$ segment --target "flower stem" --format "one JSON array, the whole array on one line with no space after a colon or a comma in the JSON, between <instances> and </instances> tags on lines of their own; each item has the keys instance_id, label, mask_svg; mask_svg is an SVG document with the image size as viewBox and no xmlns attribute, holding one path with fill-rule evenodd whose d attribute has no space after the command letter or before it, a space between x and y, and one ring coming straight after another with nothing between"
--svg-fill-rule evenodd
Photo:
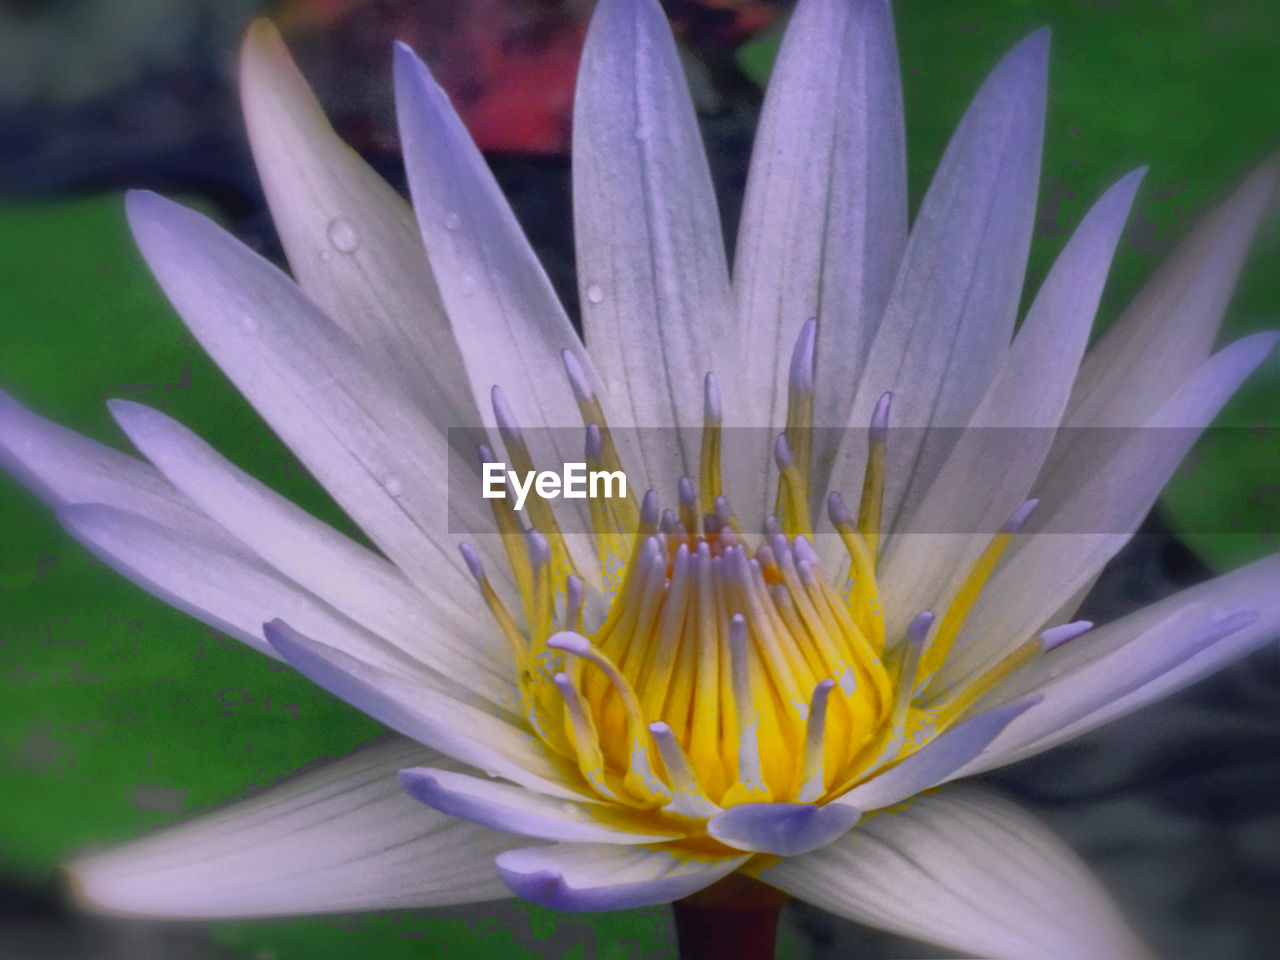
<instances>
[{"instance_id":1,"label":"flower stem","mask_svg":"<svg viewBox=\"0 0 1280 960\"><path fill-rule=\"evenodd\" d=\"M774 960L780 909L789 898L779 891L751 878L735 874L705 890L672 904L675 921L680 960Z\"/></svg>"}]
</instances>

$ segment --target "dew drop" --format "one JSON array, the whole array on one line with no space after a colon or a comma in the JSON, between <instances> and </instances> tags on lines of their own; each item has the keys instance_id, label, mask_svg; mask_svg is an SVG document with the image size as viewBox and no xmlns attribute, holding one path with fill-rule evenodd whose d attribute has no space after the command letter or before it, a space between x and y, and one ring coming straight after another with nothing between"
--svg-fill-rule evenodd
<instances>
[{"instance_id":1,"label":"dew drop","mask_svg":"<svg viewBox=\"0 0 1280 960\"><path fill-rule=\"evenodd\" d=\"M648 126L644 124L639 124L634 129L634 136L637 141L643 142L649 139L650 135L650 130Z\"/></svg>"},{"instance_id":2,"label":"dew drop","mask_svg":"<svg viewBox=\"0 0 1280 960\"><path fill-rule=\"evenodd\" d=\"M469 273L464 273L460 279L463 294L469 296L475 293L477 286L477 282L474 276Z\"/></svg>"},{"instance_id":3,"label":"dew drop","mask_svg":"<svg viewBox=\"0 0 1280 960\"><path fill-rule=\"evenodd\" d=\"M248 314L244 314L241 319L242 327L249 333L256 333L258 329L258 322L254 317Z\"/></svg>"},{"instance_id":4,"label":"dew drop","mask_svg":"<svg viewBox=\"0 0 1280 960\"><path fill-rule=\"evenodd\" d=\"M461 217L457 212L450 211L445 216L443 220L445 228L450 231L455 231L460 228L462 221Z\"/></svg>"},{"instance_id":5,"label":"dew drop","mask_svg":"<svg viewBox=\"0 0 1280 960\"><path fill-rule=\"evenodd\" d=\"M499 772L495 769L485 769L485 775L492 779L496 779L500 776Z\"/></svg>"},{"instance_id":6,"label":"dew drop","mask_svg":"<svg viewBox=\"0 0 1280 960\"><path fill-rule=\"evenodd\" d=\"M359 238L353 226L346 218L338 217L329 222L327 228L327 236L332 246L340 252L349 254L355 251L359 245Z\"/></svg>"},{"instance_id":7,"label":"dew drop","mask_svg":"<svg viewBox=\"0 0 1280 960\"><path fill-rule=\"evenodd\" d=\"M588 301L593 304L600 304L604 299L604 292L601 286L593 283L586 288L586 296Z\"/></svg>"},{"instance_id":8,"label":"dew drop","mask_svg":"<svg viewBox=\"0 0 1280 960\"><path fill-rule=\"evenodd\" d=\"M384 485L386 491L392 498L399 497L403 492L403 484L397 477L391 476L386 478Z\"/></svg>"}]
</instances>

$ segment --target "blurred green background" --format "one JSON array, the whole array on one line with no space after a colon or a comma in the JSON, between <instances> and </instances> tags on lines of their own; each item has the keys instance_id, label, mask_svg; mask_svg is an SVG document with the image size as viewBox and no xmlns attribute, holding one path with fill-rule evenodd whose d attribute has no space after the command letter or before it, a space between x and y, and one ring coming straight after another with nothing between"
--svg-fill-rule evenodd
<instances>
[{"instance_id":1,"label":"blurred green background","mask_svg":"<svg viewBox=\"0 0 1280 960\"><path fill-rule=\"evenodd\" d=\"M0 474L0 880L10 896L40 904L52 867L75 851L137 836L241 796L320 758L339 756L379 733L377 725L273 663L131 587L73 543L34 498ZM1100 320L1107 323L1201 212L1280 140L1280 5L1266 0L1147 2L995 0L956 4L919 0L896 5L914 206L968 98L1004 51L1028 31L1046 22L1054 28L1045 163L1029 293L1091 201L1122 173L1143 163L1151 167L1115 265ZM175 147L146 155L128 123L116 131L98 121L111 110L143 127L169 117L144 114L136 92L158 76L141 69L138 77L71 94L31 81L0 113L4 199L0 212L0 384L37 411L107 443L124 444L104 410L107 397L128 397L165 409L282 492L334 523L347 523L188 337L146 273L125 229L119 187L128 182L176 190L274 252L255 193L208 163L192 175ZM623 958L661 956L670 942L665 909L581 918L510 903L500 907L368 918L217 924L182 944L223 957L333 958L358 956ZM1275 462L1221 444L1206 459L1196 485L1183 485L1163 509L1170 523L1212 564L1224 567L1277 546L1280 491ZM691 28L687 34L720 187L731 210L758 95L750 81L766 74L773 44L767 31L751 43ZM237 35L255 4L225 7L216 24L191 27L208 72L183 103L193 112L206 106L221 125L211 141L244 169L242 133L228 104ZM543 157L497 159L516 192L554 198L517 207L562 282L567 216L564 160L543 149ZM1273 216L1265 224L1229 318L1230 335L1274 327L1280 299L1280 231ZM1224 423L1280 423L1280 367L1273 357L1228 409ZM33 142L50 157L72 156L75 144L109 150L114 135L129 163L59 180L54 169L32 172ZM55 25L74 68L89 21L63 2ZM146 63L146 41L109 17L118 56ZM811 956L802 933L789 927L780 956ZM147 3L133 30L153 24L165 5ZM393 167L386 145L370 134L363 145ZM342 90L345 74L317 78L322 89ZM1207 536L1237 520L1249 534ZM22 27L40 28L37 4ZM317 30L299 36L315 50Z\"/></svg>"}]
</instances>

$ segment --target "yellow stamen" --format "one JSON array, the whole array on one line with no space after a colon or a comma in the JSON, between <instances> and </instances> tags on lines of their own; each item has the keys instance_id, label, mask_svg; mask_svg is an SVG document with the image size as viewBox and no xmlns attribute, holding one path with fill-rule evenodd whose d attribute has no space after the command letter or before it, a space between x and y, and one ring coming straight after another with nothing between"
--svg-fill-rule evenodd
<instances>
[{"instance_id":1,"label":"yellow stamen","mask_svg":"<svg viewBox=\"0 0 1280 960\"><path fill-rule=\"evenodd\" d=\"M986 671L939 696L938 674L976 600L1030 506L1016 513L965 574L937 624L926 611L899 635L889 636L880 610L877 558L882 549L889 395L878 402L869 435L867 463L856 521L836 493L827 500L831 519L849 555L846 597L810 542L815 321L801 331L792 362L786 429L776 439L778 515L764 518L763 533L744 531L722 490L722 412L715 378L707 375L699 476L678 481L674 509L662 510L654 490L636 504L595 498L590 505L591 532L606 571L608 610L600 624L586 611L585 583L574 573L548 504L531 502L528 528L506 501L493 500L494 513L524 610L509 611L468 545L462 552L511 651L528 724L550 750L575 762L586 790L666 825L707 819L736 804L763 802L823 803L909 755L970 712L989 691L1032 658L1081 629L1070 624L1017 647ZM566 353L565 367L584 421L586 459L593 469L621 468L597 397L577 359ZM495 413L512 465L529 470L533 460L499 392L495 392ZM689 836L703 837L703 826L688 824Z\"/></svg>"},{"instance_id":2,"label":"yellow stamen","mask_svg":"<svg viewBox=\"0 0 1280 960\"><path fill-rule=\"evenodd\" d=\"M866 544L868 552L872 558L878 557L885 481L888 418L892 394L886 393L879 398L869 431L868 455L857 524L858 530Z\"/></svg>"},{"instance_id":3,"label":"yellow stamen","mask_svg":"<svg viewBox=\"0 0 1280 960\"><path fill-rule=\"evenodd\" d=\"M583 635L562 631L549 638L546 644L551 648L564 651L592 663L604 673L622 701L626 713L627 727L627 738L630 744L630 761L624 783L633 797L657 805L670 800L670 792L653 771L648 749L649 737L634 690L611 660L593 647Z\"/></svg>"},{"instance_id":4,"label":"yellow stamen","mask_svg":"<svg viewBox=\"0 0 1280 960\"><path fill-rule=\"evenodd\" d=\"M990 542L972 566L952 600L933 639L921 658L921 674L926 678L933 677L947 656L966 619L1011 540L1013 534L1021 527L1037 504L1034 499L1020 506Z\"/></svg>"},{"instance_id":5,"label":"yellow stamen","mask_svg":"<svg viewBox=\"0 0 1280 960\"><path fill-rule=\"evenodd\" d=\"M825 791L825 731L828 700L835 683L832 679L825 679L816 686L812 695L806 726L806 734L800 774L801 787L796 797L797 802L816 802Z\"/></svg>"},{"instance_id":6,"label":"yellow stamen","mask_svg":"<svg viewBox=\"0 0 1280 960\"><path fill-rule=\"evenodd\" d=\"M732 695L737 737L737 779L726 792L720 804L727 806L745 802L767 802L771 797L761 772L758 736L760 712L753 698L748 666L747 627L745 619L739 614L732 618L729 633L729 645Z\"/></svg>"},{"instance_id":7,"label":"yellow stamen","mask_svg":"<svg viewBox=\"0 0 1280 960\"><path fill-rule=\"evenodd\" d=\"M707 373L704 383L704 422L701 439L699 482L700 507L704 516L716 512L716 498L722 494L721 467L721 403L717 384L713 374Z\"/></svg>"}]
</instances>

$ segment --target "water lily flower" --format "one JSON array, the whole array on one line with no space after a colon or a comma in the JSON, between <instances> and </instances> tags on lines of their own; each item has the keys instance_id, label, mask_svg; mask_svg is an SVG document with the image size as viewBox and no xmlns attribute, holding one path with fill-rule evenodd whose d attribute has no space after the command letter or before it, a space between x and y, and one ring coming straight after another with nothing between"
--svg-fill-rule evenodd
<instances>
[{"instance_id":1,"label":"water lily flower","mask_svg":"<svg viewBox=\"0 0 1280 960\"><path fill-rule=\"evenodd\" d=\"M367 536L374 550L321 523L230 463L171 417L132 402L112 402L111 411L145 461L98 445L3 399L0 433L6 460L87 548L147 590L304 674L402 735L228 809L70 866L78 895L99 909L152 916L233 917L443 905L511 896L570 911L610 910L680 900L750 879L843 916L956 949L998 956L1138 956L1146 950L1075 855L1024 811L955 780L1038 753L1166 695L1274 638L1280 628L1280 556L1268 557L1099 628L1070 619L1086 590L1143 518L1196 435L1276 344L1272 333L1211 349L1247 244L1276 177L1264 167L1208 216L1092 350L1088 334L1142 171L1121 177L1083 217L1016 325L1038 189L1049 35L1034 32L996 66L963 116L908 232L902 102L889 4L872 0L801 0L788 30L763 107L731 278L706 158L674 43L655 0L600 0L582 58L573 129L573 192L583 336L580 340L476 147L425 66L404 46L395 51L396 102L413 209L336 138L270 24L256 23L245 42L240 76L249 136L292 278L198 214L147 192L128 196L132 232L155 277L194 336ZM482 458L529 468L579 461L624 470L638 496L512 507L449 480L478 437Z\"/></svg>"}]
</instances>

